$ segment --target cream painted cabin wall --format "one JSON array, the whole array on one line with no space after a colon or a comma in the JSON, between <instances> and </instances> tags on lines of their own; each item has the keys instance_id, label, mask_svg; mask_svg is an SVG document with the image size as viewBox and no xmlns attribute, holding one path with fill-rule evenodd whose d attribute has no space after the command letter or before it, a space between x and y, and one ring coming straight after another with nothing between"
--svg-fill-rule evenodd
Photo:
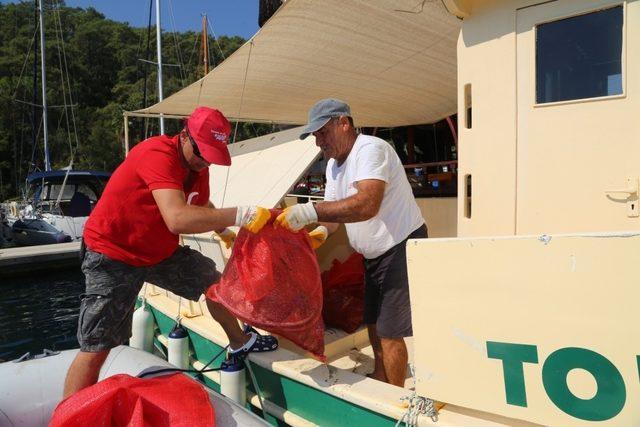
<instances>
[{"instance_id":1,"label":"cream painted cabin wall","mask_svg":"<svg viewBox=\"0 0 640 427\"><path fill-rule=\"evenodd\" d=\"M416 202L428 227L428 234L430 238L452 237L456 237L457 233L457 225L456 221L457 211L457 198L453 197L444 197L440 198L416 198Z\"/></svg>"},{"instance_id":2,"label":"cream painted cabin wall","mask_svg":"<svg viewBox=\"0 0 640 427\"><path fill-rule=\"evenodd\" d=\"M486 2L457 2L475 13L465 18L458 42L458 101L460 117L458 231L459 237L513 235L567 232L633 230L640 228L639 218L627 218L625 201L615 201L606 197L605 189L625 187L627 175L637 181L640 176L640 108L636 95L640 88L640 1L582 0L558 0L538 6L542 1L503 1L497 6L477 12L471 6L486 6ZM623 62L624 96L606 100L569 102L551 106L534 106L534 33L523 21L540 19L545 22L617 4L625 4L625 18ZM472 176L472 201L471 218L465 217L465 177L468 173ZM472 102L472 129L465 127L465 87L471 84Z\"/></svg>"},{"instance_id":3,"label":"cream painted cabin wall","mask_svg":"<svg viewBox=\"0 0 640 427\"><path fill-rule=\"evenodd\" d=\"M515 146L516 124L515 58L514 9L505 7L487 15L475 15L465 19L458 41L458 102L459 132L458 203L458 237L489 235L513 235L515 230ZM465 216L465 178L468 173L472 176L472 200L471 219ZM465 87L471 84L472 112L472 129L466 129L465 112Z\"/></svg>"}]
</instances>

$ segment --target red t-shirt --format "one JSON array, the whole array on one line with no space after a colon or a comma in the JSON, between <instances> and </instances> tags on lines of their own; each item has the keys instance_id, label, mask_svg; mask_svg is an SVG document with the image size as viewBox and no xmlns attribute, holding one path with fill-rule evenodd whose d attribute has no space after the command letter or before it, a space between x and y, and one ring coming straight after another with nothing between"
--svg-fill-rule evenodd
<instances>
[{"instance_id":1,"label":"red t-shirt","mask_svg":"<svg viewBox=\"0 0 640 427\"><path fill-rule=\"evenodd\" d=\"M177 249L179 236L169 231L152 194L152 190L161 189L176 189L184 191L186 199L193 205L206 205L209 200L209 174L207 168L197 174L190 188L184 188L184 182L189 171L180 160L178 137L157 136L147 139L134 147L124 161L112 175L99 201L86 223L83 236L86 246L111 258L135 266L146 266L156 264L169 257Z\"/></svg>"}]
</instances>

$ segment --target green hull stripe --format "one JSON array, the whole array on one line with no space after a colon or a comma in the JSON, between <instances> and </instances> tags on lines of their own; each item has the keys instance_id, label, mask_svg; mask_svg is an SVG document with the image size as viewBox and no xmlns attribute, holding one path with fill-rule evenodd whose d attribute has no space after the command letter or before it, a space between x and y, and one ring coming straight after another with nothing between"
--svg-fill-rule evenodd
<instances>
[{"instance_id":1,"label":"green hull stripe","mask_svg":"<svg viewBox=\"0 0 640 427\"><path fill-rule=\"evenodd\" d=\"M252 367L264 398L285 409L313 423L324 426L364 425L373 427L395 425L396 420L318 390L252 363ZM193 353L199 361L206 364L223 348L191 330L187 328ZM150 306L160 332L167 337L175 324L174 320ZM219 385L206 377L201 377L200 380L215 391L220 391ZM224 359L224 354L208 366L217 368ZM285 425L272 417L268 417L268 421L274 425ZM248 389L255 394L252 384L248 380Z\"/></svg>"}]
</instances>

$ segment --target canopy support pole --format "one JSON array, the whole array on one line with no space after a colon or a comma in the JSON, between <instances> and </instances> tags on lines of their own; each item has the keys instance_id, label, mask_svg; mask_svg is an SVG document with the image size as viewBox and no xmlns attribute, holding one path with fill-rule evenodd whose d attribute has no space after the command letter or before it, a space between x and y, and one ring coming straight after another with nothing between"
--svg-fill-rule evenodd
<instances>
[{"instance_id":1,"label":"canopy support pole","mask_svg":"<svg viewBox=\"0 0 640 427\"><path fill-rule=\"evenodd\" d=\"M128 112L124 112L123 114L124 120L124 139L125 157L128 155L129 151L129 137L128 116Z\"/></svg>"}]
</instances>

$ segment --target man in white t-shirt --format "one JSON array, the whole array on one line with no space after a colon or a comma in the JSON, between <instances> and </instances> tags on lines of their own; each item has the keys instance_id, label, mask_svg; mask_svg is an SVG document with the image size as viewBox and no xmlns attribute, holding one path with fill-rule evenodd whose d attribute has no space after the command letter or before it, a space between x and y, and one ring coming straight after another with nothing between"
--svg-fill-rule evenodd
<instances>
[{"instance_id":1,"label":"man in white t-shirt","mask_svg":"<svg viewBox=\"0 0 640 427\"><path fill-rule=\"evenodd\" d=\"M340 223L344 223L351 246L365 257L365 304L364 321L367 326L375 358L375 368L370 377L402 387L406 378L408 357L404 338L412 335L411 317L406 260L406 239L427 237L426 225L414 198L401 161L392 147L382 139L357 133L352 120L349 106L341 100L325 99L315 104L309 112L309 123L300 138L313 134L328 163L326 170L325 202L316 204L297 204L286 209L276 218L276 223L296 232L308 224L321 222L326 226L325 233L334 232ZM317 239L318 228L314 232Z\"/></svg>"}]
</instances>

